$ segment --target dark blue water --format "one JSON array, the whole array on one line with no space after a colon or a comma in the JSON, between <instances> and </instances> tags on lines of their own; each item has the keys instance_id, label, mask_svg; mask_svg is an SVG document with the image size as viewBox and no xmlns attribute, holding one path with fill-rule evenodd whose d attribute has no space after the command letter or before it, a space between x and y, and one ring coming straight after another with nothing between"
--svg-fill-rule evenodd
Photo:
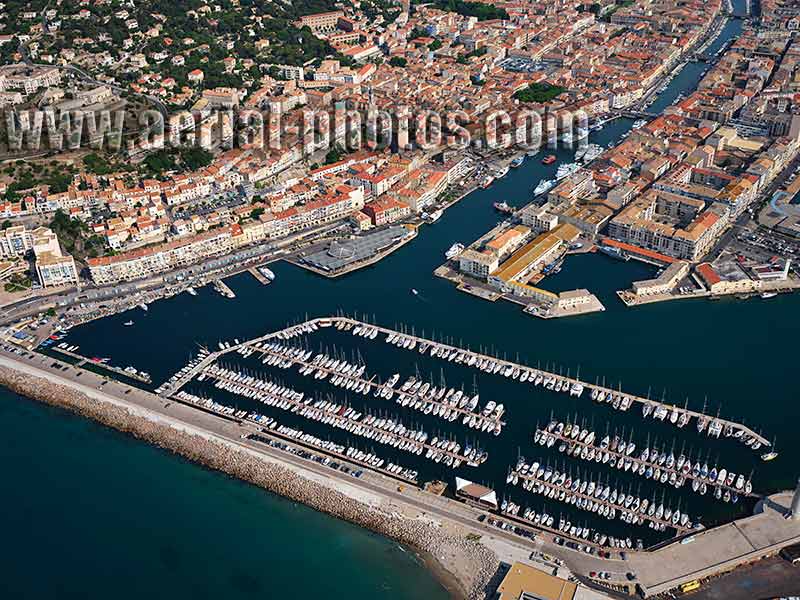
<instances>
[{"instance_id":1,"label":"dark blue water","mask_svg":"<svg viewBox=\"0 0 800 600\"><path fill-rule=\"evenodd\" d=\"M4 576L0 580L0 597L15 600L90 598L138 599L143 598L297 598L309 595L333 598L372 599L380 597L445 600L447 594L411 553L381 537L195 465L83 419L21 398L5 390L0 391L0 423L9 424L0 440L4 472L0 526L4 541L0 548Z\"/></svg>"},{"instance_id":2,"label":"dark blue water","mask_svg":"<svg viewBox=\"0 0 800 600\"><path fill-rule=\"evenodd\" d=\"M782 441L791 439L798 414L789 385L795 365L789 345L799 331L796 323L797 297L785 296L766 301L681 301L626 309L614 292L652 274L652 268L633 262L621 263L599 254L569 257L561 273L544 281L544 287L556 290L586 287L598 295L608 309L603 313L546 322L524 315L518 306L506 302L488 303L458 292L452 285L431 275L453 241L470 242L499 220L491 204L500 200L519 205L528 198L531 186L550 173L538 160L530 160L489 189L476 191L450 210L434 225L424 229L416 240L373 267L330 281L286 264L272 265L278 279L264 288L247 273L226 280L238 296L232 302L205 288L195 297L184 295L153 304L147 314L137 309L80 327L68 336L85 354L111 357L113 363L149 370L157 383L167 378L196 353L199 344L216 349L218 340L248 339L312 316L331 315L341 310L392 327L413 327L415 332L567 373L576 374L589 381L602 380L635 393L655 397L743 421ZM434 434L455 435L460 442L478 443L489 451L491 459L479 468L461 467L456 474L489 484L503 496L537 509L589 522L588 516L505 485L506 471L519 454L561 466L564 459L554 451L531 446L533 428L551 418L578 418L597 430L630 434L640 447L649 442L750 475L757 491L768 492L793 485L792 450L786 447L780 459L764 465L753 452L733 440L712 441L697 435L693 427L679 433L670 425L642 421L637 410L624 416L584 399L576 400L497 377L475 376L474 372L372 342L355 343L353 337L327 332L307 339L311 348L362 354L371 373L385 379L395 371L407 376L417 373L437 383L443 371L449 385L470 390L475 382L483 398L505 403L509 425L498 439L373 399L349 398L359 410L385 411ZM749 511L746 502L734 506L694 494L688 488L678 491L574 460L568 468L598 474L624 489L679 506L709 525ZM422 479L439 477L452 482L453 471L419 458L393 454L291 415L263 408L263 412L320 436L374 450L420 471ZM309 393L342 395L332 387L242 362ZM622 134L631 122L616 121L594 140L604 144ZM613 534L627 531L620 523L591 523ZM256 407L215 390L213 397L248 408ZM634 535L649 538L648 529L638 527ZM132 328L121 325L130 318L136 322Z\"/></svg>"},{"instance_id":3,"label":"dark blue water","mask_svg":"<svg viewBox=\"0 0 800 600\"><path fill-rule=\"evenodd\" d=\"M577 418L598 430L632 434L639 445L657 442L748 473L753 469L755 490L765 493L793 485L798 454L789 445L799 413L791 383L795 369L793 343L800 332L795 316L800 304L795 295L767 301L682 301L625 309L613 292L653 273L646 265L618 262L601 255L572 256L559 274L544 281L543 287L555 290L588 287L606 304L606 312L571 319L542 321L526 316L514 304L485 302L463 294L431 274L453 241L471 242L498 221L492 202L523 205L539 179L551 177L556 167L543 167L535 157L486 190L475 191L407 246L377 265L336 280L327 280L286 264L272 265L278 280L265 288L246 273L226 280L238 296L230 301L207 289L154 303L147 314L137 309L79 327L68 336L83 354L111 357L113 363L148 370L159 383L183 365L203 345L215 348L219 340L247 339L310 317L343 311L392 327L404 324L418 333L573 374L590 381L602 378L629 391L667 399L742 420L779 438L780 459L763 465L753 453L731 440L712 442L690 430L678 432L668 425L642 421L637 414L621 415L609 409L503 379L487 376L374 342L355 343L352 337L327 331L305 341L312 347L364 355L369 372L385 378L394 372L438 379L443 371L449 385L470 390L475 382L483 398L504 402L509 424L499 438L475 433L376 399L349 398L355 407L397 415L408 424L482 445L490 454L489 461L477 469L464 466L455 473L436 464L375 447L291 415L258 407L283 422L344 443L350 443L419 469L422 480L438 476L452 483L454 473L494 486L499 494L531 507L595 525L605 532L650 538L647 528L626 529L619 523L594 523L584 514L505 485L506 469L520 454L561 465L562 455L531 445L532 429L552 418ZM113 546L114 533L137 538L133 548L169 548L138 564L138 572L160 583L172 562L183 568L202 562L202 578L245 581L243 595L258 591L248 573L276 575L252 562L272 546L291 549L298 536L312 540L290 555L318 566L325 585L344 585L356 576L328 563L314 551L325 543L316 535L337 523L130 442L86 423L70 444L32 445L27 437L16 442L34 464L50 465L57 447L76 448L73 463L52 463L74 487L58 495L41 493L41 503L58 496L63 514L88 514L89 499L78 492L85 487L101 495L105 519L79 518L87 555ZM734 507L684 491L676 491L574 460L569 467L592 471L642 495L663 498L711 524L746 512L743 503ZM377 578L390 583L392 597L402 597L402 583L410 571L395 577L391 546L367 536L369 543L353 543L341 563L373 553L383 565ZM34 547L61 549L62 541L79 536L69 518L61 517L39 525ZM190 558L172 559L176 551L163 542L145 543L147 526L133 519L134 506L145 505L154 532L192 547ZM292 373L271 371L251 361L239 363L307 391L343 398L342 393L326 385L314 386ZM237 516L240 492L256 503L269 501L268 513L245 521L258 529L249 537ZM664 93L664 103L692 89L703 66L690 64ZM208 521L217 524L234 522L236 546L217 543L218 529L206 536ZM617 120L591 140L606 145L630 128L630 121ZM107 462L85 464L110 437L122 444ZM38 430L63 426L61 414L46 410L38 416ZM204 481L201 494L169 469L185 469L185 477ZM246 401L214 390L215 398L249 408ZM727 25L717 44L739 31L737 23ZM173 503L163 515L158 508L166 501L189 507L182 514ZM24 531L18 527L10 530L16 546ZM48 513L41 504L33 504L31 515ZM64 578L79 558L68 556ZM115 573L132 568L120 558ZM215 501L214 510L204 508L208 497ZM42 468L37 472L45 482L51 476ZM561 149L558 160L567 160L570 153ZM21 472L9 480L29 481ZM136 322L132 328L121 325L130 318ZM193 383L192 391L211 391ZM277 577L284 575L279 555ZM216 562L224 576L209 566Z\"/></svg>"},{"instance_id":4,"label":"dark blue water","mask_svg":"<svg viewBox=\"0 0 800 600\"><path fill-rule=\"evenodd\" d=\"M688 62L675 77L668 88L648 107L646 111L658 114L678 100L680 95L688 96L694 89L706 70L711 67L705 62ZM704 52L705 56L713 57L720 48L730 40L740 34L742 27L742 21L732 19L727 22L719 36ZM733 3L738 10L740 4L742 12L744 3L740 1Z\"/></svg>"}]
</instances>

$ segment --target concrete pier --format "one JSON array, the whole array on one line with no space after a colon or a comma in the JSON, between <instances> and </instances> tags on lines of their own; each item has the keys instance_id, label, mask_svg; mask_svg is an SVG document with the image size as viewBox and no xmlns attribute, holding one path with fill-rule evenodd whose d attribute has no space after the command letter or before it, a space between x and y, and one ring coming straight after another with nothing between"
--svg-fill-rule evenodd
<instances>
[{"instance_id":1,"label":"concrete pier","mask_svg":"<svg viewBox=\"0 0 800 600\"><path fill-rule=\"evenodd\" d=\"M247 270L257 281L263 285L268 285L272 282L260 272L257 267L252 267Z\"/></svg>"},{"instance_id":2,"label":"concrete pier","mask_svg":"<svg viewBox=\"0 0 800 600\"><path fill-rule=\"evenodd\" d=\"M336 417L338 421L330 424L334 427L347 429L345 425L360 429L364 433L356 434L368 439L387 438L394 442L412 444L415 449L421 449L439 455L439 460L443 456L470 466L478 466L479 463L473 462L463 453L459 453L444 449L427 442L422 442L406 436L366 423L362 420L354 420L335 413L316 408L302 400L297 400L278 395L268 393L258 386L236 380L233 376L225 373L215 373L207 370L203 372L206 378L222 381L241 388L253 394L260 394L275 401L289 405L293 413L304 409L311 414L311 420L319 420L323 417ZM267 384L272 382L264 380L263 383ZM485 454L482 460L486 460ZM409 452L415 453L413 449ZM420 450L417 454L422 454Z\"/></svg>"},{"instance_id":3,"label":"concrete pier","mask_svg":"<svg viewBox=\"0 0 800 600\"><path fill-rule=\"evenodd\" d=\"M551 533L542 529L535 540L528 540L477 519L484 512L460 502L413 489L400 493L396 482L367 470L360 480L242 438L242 434L258 431L256 424L235 422L176 402L167 402L151 393L116 381L103 385L104 379L100 374L74 368L61 362L38 354L23 356L0 350L0 373L4 385L19 393L53 405L61 406L127 432L135 432L138 438L172 449L193 460L203 457L203 463L251 481L241 469L252 465L270 469L261 481L267 489L410 543L415 540L393 534L395 530L340 512L348 506L347 499L368 495L372 506L383 500L388 514L408 511L410 525L419 526L436 519L448 527L454 524L481 538L481 542L496 548L501 544L528 555L535 550L561 557L575 574L601 570L628 571L635 573L643 598L662 594L686 582L716 575L776 553L784 547L800 542L800 523L787 518L791 509L792 492L783 492L765 498L758 504L755 515L693 534L683 540L645 551L629 551L625 562L574 551L553 543ZM435 545L440 528L430 527L422 532L417 543L437 556L450 556L453 550ZM286 487L300 485L313 485L313 499L308 490L299 495ZM237 454L218 454L220 449L237 449ZM466 533L460 529L456 539L464 541ZM322 487L340 491L333 497ZM275 464L281 465L280 471L271 468ZM478 572L476 567L466 573ZM343 498L342 491L351 495Z\"/></svg>"},{"instance_id":4,"label":"concrete pier","mask_svg":"<svg viewBox=\"0 0 800 600\"><path fill-rule=\"evenodd\" d=\"M339 374L337 371L325 368L321 366L312 364L311 362L294 359L287 359L284 355L271 351L262 345L258 345L254 347L264 356L272 356L285 359L290 360L297 366L313 368L315 373L320 372L325 373L330 376L334 376ZM425 400L424 402L439 406L444 410L456 412L462 418L465 416L472 416L481 417L482 414L439 401L435 400ZM368 379L366 376L358 377L348 376L347 378L359 384L364 384L371 387L382 387L382 384L375 382L375 375ZM407 399L412 400L423 399L414 394L403 392L399 389L392 389L393 394L397 395L399 399ZM496 425L504 426L505 422L498 417L490 416L492 417L483 417L487 422L491 423L493 431Z\"/></svg>"},{"instance_id":5,"label":"concrete pier","mask_svg":"<svg viewBox=\"0 0 800 600\"><path fill-rule=\"evenodd\" d=\"M662 472L666 472L689 481L697 480L708 484L712 490L715 486L743 497L748 496L756 497L756 494L747 494L744 489L738 491L735 487L726 485L723 483L711 482L700 477L694 477L691 472L685 473L675 468L671 468L648 461L643 461L637 456L629 456L623 453L613 451L609 448L603 449L593 444L587 444L581 440L550 432L544 429L536 429L541 435L553 437L559 442L563 442L569 446L575 446L589 450L593 450L606 453L618 460L623 460L630 461L633 466L630 470L630 473L641 466L650 467L654 470L658 469Z\"/></svg>"},{"instance_id":6,"label":"concrete pier","mask_svg":"<svg viewBox=\"0 0 800 600\"><path fill-rule=\"evenodd\" d=\"M151 378L142 375L138 372L134 373L129 372L124 369L101 362L97 362L74 352L53 346L49 349L70 357L77 360L76 366L79 367L89 364L101 369L103 369L146 384L151 384Z\"/></svg>"},{"instance_id":7,"label":"concrete pier","mask_svg":"<svg viewBox=\"0 0 800 600\"><path fill-rule=\"evenodd\" d=\"M573 491L563 486L556 485L533 476L517 473L519 480L531 482L534 486L539 485L543 486L547 490L552 490L558 493L563 491L568 495L594 503L598 506L612 508L619 513L617 519L624 513L632 513L631 509L619 503L613 504L607 500L598 499L594 496L580 493L579 491ZM671 522L641 513L637 513L637 516L642 517L645 522L676 530L678 534L686 533L692 529ZM556 495L553 499L557 499Z\"/></svg>"},{"instance_id":8,"label":"concrete pier","mask_svg":"<svg viewBox=\"0 0 800 600\"><path fill-rule=\"evenodd\" d=\"M336 324L344 324L352 329L356 326L365 326L375 329L385 336L396 334L415 341L418 347L426 343L429 352L435 347L439 353L447 352L457 357L461 355L464 360L474 359L473 366L485 361L490 361L505 368L519 369L529 374L528 381L534 380L540 375L565 384L567 392L574 386L606 396L611 395L629 398L634 405L649 406L651 410L662 408L709 424L718 423L723 429L730 427L733 432L742 431L740 440L749 437L766 447L771 446L771 442L762 435L742 424L726 419L709 415L690 409L616 390L601 385L588 383L579 379L516 363L485 354L427 339L414 335L367 323L343 316L336 316L311 319L302 323L237 344L231 344L229 348L209 354L203 361L204 365L210 364L224 354L236 351L243 347L254 347L259 343L274 339L287 340L299 335L312 333L322 327L329 327ZM194 369L180 377L180 381L172 382L163 388L162 395L170 395L203 368L199 364Z\"/></svg>"},{"instance_id":9,"label":"concrete pier","mask_svg":"<svg viewBox=\"0 0 800 600\"><path fill-rule=\"evenodd\" d=\"M738 566L776 553L784 547L800 542L800 523L786 518L789 512L792 498L791 491L769 496L758 503L755 514L724 525L696 533L680 542L675 542L653 551L630 554L628 566L637 573L639 583L646 597L664 593L686 582L711 576L734 569Z\"/></svg>"}]
</instances>

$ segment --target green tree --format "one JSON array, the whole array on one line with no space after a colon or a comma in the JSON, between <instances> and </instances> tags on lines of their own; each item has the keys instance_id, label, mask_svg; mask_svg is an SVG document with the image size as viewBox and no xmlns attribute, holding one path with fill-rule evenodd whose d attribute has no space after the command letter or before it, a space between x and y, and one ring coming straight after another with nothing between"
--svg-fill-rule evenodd
<instances>
[{"instance_id":1,"label":"green tree","mask_svg":"<svg viewBox=\"0 0 800 600\"><path fill-rule=\"evenodd\" d=\"M498 19L509 20L509 15L505 9L499 8L492 4L460 0L435 0L432 4L439 9L460 14L466 16L475 16L480 21Z\"/></svg>"},{"instance_id":2,"label":"green tree","mask_svg":"<svg viewBox=\"0 0 800 600\"><path fill-rule=\"evenodd\" d=\"M210 165L213 160L213 154L210 152L202 148L189 147L180 150L180 158L183 165L187 170L194 171L206 166Z\"/></svg>"},{"instance_id":3,"label":"green tree","mask_svg":"<svg viewBox=\"0 0 800 600\"><path fill-rule=\"evenodd\" d=\"M531 102L542 103L550 101L565 91L565 88L538 82L530 84L526 88L515 93L514 97L522 102L533 103Z\"/></svg>"},{"instance_id":4,"label":"green tree","mask_svg":"<svg viewBox=\"0 0 800 600\"><path fill-rule=\"evenodd\" d=\"M92 153L85 156L82 161L85 168L90 172L97 175L108 175L111 171L111 166L107 160L95 153Z\"/></svg>"},{"instance_id":5,"label":"green tree","mask_svg":"<svg viewBox=\"0 0 800 600\"><path fill-rule=\"evenodd\" d=\"M325 160L325 164L331 164L340 161L345 152L341 146L337 144L334 148L330 149L326 155Z\"/></svg>"}]
</instances>

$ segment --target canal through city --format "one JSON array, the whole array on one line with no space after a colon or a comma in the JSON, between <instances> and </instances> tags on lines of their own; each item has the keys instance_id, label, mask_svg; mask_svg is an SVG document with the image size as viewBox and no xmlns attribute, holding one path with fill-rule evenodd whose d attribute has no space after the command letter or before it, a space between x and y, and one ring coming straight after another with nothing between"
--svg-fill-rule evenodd
<instances>
[{"instance_id":1,"label":"canal through city","mask_svg":"<svg viewBox=\"0 0 800 600\"><path fill-rule=\"evenodd\" d=\"M734 505L693 493L689 484L678 490L597 464L565 457L556 450L532 445L533 430L553 418L578 420L595 431L632 437L640 449L649 443L751 476L757 493L793 486L798 453L789 446L799 412L792 385L795 368L794 341L800 331L795 316L800 305L798 296L782 296L769 300L687 300L626 309L614 292L654 273L651 267L594 254L569 257L560 273L542 282L545 288L557 290L585 287L599 296L607 311L569 319L543 321L524 315L519 306L503 302L489 303L464 294L432 274L451 243L470 243L500 220L491 204L502 201L518 206L528 201L538 180L552 177L556 165L544 166L535 156L484 191L479 189L448 210L437 223L421 228L418 238L376 265L332 281L284 263L272 264L277 280L266 288L246 273L225 280L237 295L230 301L206 286L194 297L184 294L152 304L147 312L136 309L75 328L67 338L86 356L109 357L114 365L131 365L151 373L156 384L163 381L195 355L200 345L215 349L219 341L245 340L308 318L342 312L389 327L403 327L415 333L566 373L642 395L675 403L737 420L778 439L779 459L763 464L757 454L733 439L710 440L692 425L681 431L668 423L643 420L638 407L625 414L592 402L586 393L580 400L385 345L331 330L314 334L303 341L311 349L363 358L369 372L385 380L392 374L415 375L470 392L477 388L482 399L505 404L507 425L500 436L487 435L374 397L357 397L289 371L273 370L234 354L227 362L319 396L349 401L354 408L399 417L405 423L487 449L490 460L478 467L461 466L457 470L394 450L198 383L187 388L241 408L258 409L284 423L341 443L350 443L420 471L420 479L442 478L452 486L454 474L492 486L500 497L616 535L658 540L647 528L606 521L506 484L507 469L522 455L583 477L593 476L634 494L679 507L707 525L745 513L753 507L743 500ZM673 99L692 90L706 65L690 62L660 96ZM593 135L590 141L605 145L618 141L632 123L620 118ZM731 21L707 52L711 54L740 31L741 21ZM568 150L558 150L559 162L570 159Z\"/></svg>"}]
</instances>

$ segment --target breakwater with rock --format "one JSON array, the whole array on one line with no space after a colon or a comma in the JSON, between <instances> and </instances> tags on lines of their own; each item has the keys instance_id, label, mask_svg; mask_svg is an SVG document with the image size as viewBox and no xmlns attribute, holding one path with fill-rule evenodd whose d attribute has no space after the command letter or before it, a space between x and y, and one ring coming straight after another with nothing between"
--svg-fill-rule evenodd
<instances>
[{"instance_id":1,"label":"breakwater with rock","mask_svg":"<svg viewBox=\"0 0 800 600\"><path fill-rule=\"evenodd\" d=\"M89 396L81 391L9 368L0 367L0 384L22 395L50 405L60 407L165 449L208 468L216 470L322 512L381 534L415 550L454 596L468 598L484 598L487 584L497 570L498 562L493 552L481 543L467 539L465 535L444 532L438 524L429 520L415 519L359 501L318 481L313 481L282 465L260 459L252 453L231 443L219 442L169 425L155 415L151 418L134 414L125 408Z\"/></svg>"}]
</instances>

